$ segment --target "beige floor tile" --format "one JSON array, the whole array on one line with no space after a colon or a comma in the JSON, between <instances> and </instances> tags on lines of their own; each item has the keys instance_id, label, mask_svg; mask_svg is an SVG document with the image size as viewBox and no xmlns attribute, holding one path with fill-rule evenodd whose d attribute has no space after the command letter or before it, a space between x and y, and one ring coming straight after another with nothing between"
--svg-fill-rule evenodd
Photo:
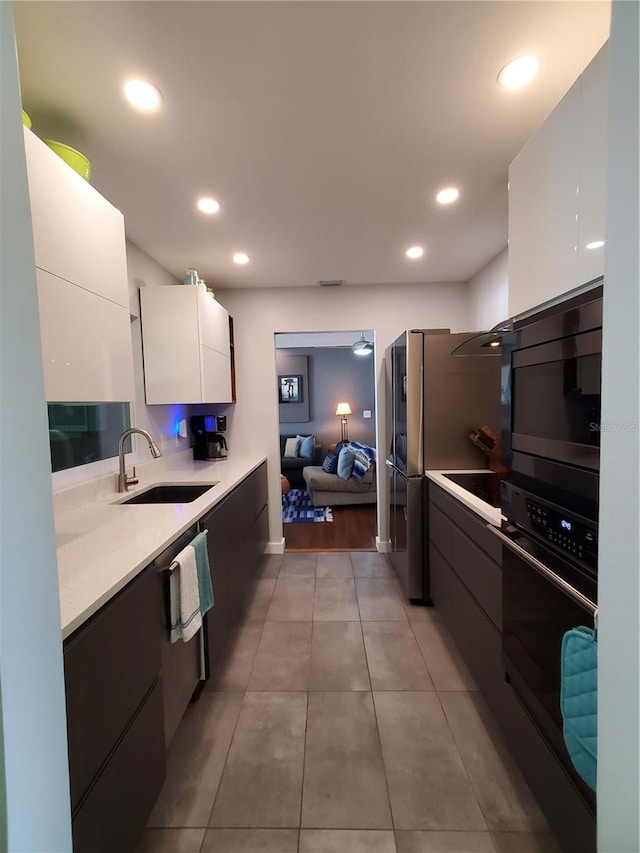
<instances>
[{"instance_id":1,"label":"beige floor tile","mask_svg":"<svg viewBox=\"0 0 640 853\"><path fill-rule=\"evenodd\" d=\"M452 637L444 626L438 614L430 609L427 613L428 619L412 622L413 632L435 687L438 691L477 690L475 682L456 647Z\"/></svg>"},{"instance_id":2,"label":"beige floor tile","mask_svg":"<svg viewBox=\"0 0 640 853\"><path fill-rule=\"evenodd\" d=\"M209 829L206 834L201 853L298 853L298 829Z\"/></svg>"},{"instance_id":3,"label":"beige floor tile","mask_svg":"<svg viewBox=\"0 0 640 853\"><path fill-rule=\"evenodd\" d=\"M263 622L249 622L239 627L235 630L230 650L228 656L212 673L206 684L206 690L241 692L246 689L263 628Z\"/></svg>"},{"instance_id":4,"label":"beige floor tile","mask_svg":"<svg viewBox=\"0 0 640 853\"><path fill-rule=\"evenodd\" d=\"M388 829L392 826L383 767L372 699L370 692L311 692L309 698L302 812L302 827L310 828Z\"/></svg>"},{"instance_id":5,"label":"beige floor tile","mask_svg":"<svg viewBox=\"0 0 640 853\"><path fill-rule=\"evenodd\" d=\"M312 622L266 622L264 628L255 658L248 684L249 691L305 691L308 687Z\"/></svg>"},{"instance_id":6,"label":"beige floor tile","mask_svg":"<svg viewBox=\"0 0 640 853\"><path fill-rule=\"evenodd\" d=\"M351 556L348 552L319 552L317 556L316 578L350 578L353 576Z\"/></svg>"},{"instance_id":7,"label":"beige floor tile","mask_svg":"<svg viewBox=\"0 0 640 853\"><path fill-rule=\"evenodd\" d=\"M173 829L159 828L155 829L147 829L143 835L141 842L137 849L136 853L200 853L205 830L189 828Z\"/></svg>"},{"instance_id":8,"label":"beige floor tile","mask_svg":"<svg viewBox=\"0 0 640 853\"><path fill-rule=\"evenodd\" d=\"M440 700L482 810L489 830L501 832L550 832L549 827L535 799L502 739L490 714L479 694L449 692L440 694Z\"/></svg>"},{"instance_id":9,"label":"beige floor tile","mask_svg":"<svg viewBox=\"0 0 640 853\"><path fill-rule=\"evenodd\" d=\"M395 578L395 573L388 563L384 555L376 552L352 552L353 575L357 577L364 577Z\"/></svg>"},{"instance_id":10,"label":"beige floor tile","mask_svg":"<svg viewBox=\"0 0 640 853\"><path fill-rule=\"evenodd\" d=\"M300 840L299 853L396 853L396 848L393 831L380 830L335 830L301 829L300 834Z\"/></svg>"},{"instance_id":11,"label":"beige floor tile","mask_svg":"<svg viewBox=\"0 0 640 853\"><path fill-rule=\"evenodd\" d=\"M316 579L314 601L313 620L318 621L357 621L360 617L356 595L354 580L350 578L339 579L335 578Z\"/></svg>"},{"instance_id":12,"label":"beige floor tile","mask_svg":"<svg viewBox=\"0 0 640 853\"><path fill-rule=\"evenodd\" d=\"M491 833L497 853L562 853L561 849L556 839L552 834L542 833L522 833L518 832L506 833L499 832L497 833Z\"/></svg>"},{"instance_id":13,"label":"beige floor tile","mask_svg":"<svg viewBox=\"0 0 640 853\"><path fill-rule=\"evenodd\" d=\"M396 831L397 853L495 853L495 849L489 832L484 832L402 831Z\"/></svg>"},{"instance_id":14,"label":"beige floor tile","mask_svg":"<svg viewBox=\"0 0 640 853\"><path fill-rule=\"evenodd\" d=\"M360 622L313 622L311 650L311 661L309 679L309 690L318 691L370 690L370 683Z\"/></svg>"},{"instance_id":15,"label":"beige floor tile","mask_svg":"<svg viewBox=\"0 0 640 853\"><path fill-rule=\"evenodd\" d=\"M212 693L204 692L196 704L188 708L172 741L167 758L167 777L148 823L148 827L203 827L207 825L242 704L242 693Z\"/></svg>"},{"instance_id":16,"label":"beige floor tile","mask_svg":"<svg viewBox=\"0 0 640 853\"><path fill-rule=\"evenodd\" d=\"M315 551L307 553L285 553L282 562L280 572L280 577L297 577L314 578L316 574L317 555Z\"/></svg>"},{"instance_id":17,"label":"beige floor tile","mask_svg":"<svg viewBox=\"0 0 640 853\"><path fill-rule=\"evenodd\" d=\"M486 825L437 696L431 692L374 692L374 698L395 829L486 830Z\"/></svg>"},{"instance_id":18,"label":"beige floor tile","mask_svg":"<svg viewBox=\"0 0 640 853\"><path fill-rule=\"evenodd\" d=\"M259 621L264 621L268 611L276 584L276 578L262 577L256 583L252 597L246 609L244 616L244 622Z\"/></svg>"},{"instance_id":19,"label":"beige floor tile","mask_svg":"<svg viewBox=\"0 0 640 853\"><path fill-rule=\"evenodd\" d=\"M277 578L280 571L284 554L269 554L264 557L262 565L259 571L260 578Z\"/></svg>"},{"instance_id":20,"label":"beige floor tile","mask_svg":"<svg viewBox=\"0 0 640 853\"><path fill-rule=\"evenodd\" d=\"M267 621L304 621L312 619L315 578L281 577L277 581L269 609L267 613Z\"/></svg>"},{"instance_id":21,"label":"beige floor tile","mask_svg":"<svg viewBox=\"0 0 640 853\"><path fill-rule=\"evenodd\" d=\"M394 581L387 578L368 578L356 577L355 582L361 621L407 621Z\"/></svg>"},{"instance_id":22,"label":"beige floor tile","mask_svg":"<svg viewBox=\"0 0 640 853\"><path fill-rule=\"evenodd\" d=\"M247 692L244 700L209 824L216 827L292 828L299 825L304 750L307 697L305 693L283 693Z\"/></svg>"},{"instance_id":23,"label":"beige floor tile","mask_svg":"<svg viewBox=\"0 0 640 853\"><path fill-rule=\"evenodd\" d=\"M407 622L363 622L362 627L369 671L373 690L434 690L433 686L410 626Z\"/></svg>"}]
</instances>

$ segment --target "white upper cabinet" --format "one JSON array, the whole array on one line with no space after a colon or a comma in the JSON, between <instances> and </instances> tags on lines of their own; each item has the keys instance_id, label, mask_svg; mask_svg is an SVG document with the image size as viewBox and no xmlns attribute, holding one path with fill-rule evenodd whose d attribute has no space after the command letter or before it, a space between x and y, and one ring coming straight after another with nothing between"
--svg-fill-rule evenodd
<instances>
[{"instance_id":1,"label":"white upper cabinet","mask_svg":"<svg viewBox=\"0 0 640 853\"><path fill-rule=\"evenodd\" d=\"M579 79L512 163L509 172L509 314L513 316L576 286L577 268L577 198L579 178L579 142L581 83Z\"/></svg>"},{"instance_id":2,"label":"white upper cabinet","mask_svg":"<svg viewBox=\"0 0 640 853\"><path fill-rule=\"evenodd\" d=\"M605 243L606 168L608 105L608 44L604 45L582 75L583 108L581 118L581 142L578 235L578 283L582 284L604 275L605 246L593 246L594 243Z\"/></svg>"},{"instance_id":3,"label":"white upper cabinet","mask_svg":"<svg viewBox=\"0 0 640 853\"><path fill-rule=\"evenodd\" d=\"M41 330L45 394L47 402L126 402L135 398L132 364L132 346L128 311L112 302L42 270L36 269Z\"/></svg>"},{"instance_id":4,"label":"white upper cabinet","mask_svg":"<svg viewBox=\"0 0 640 853\"><path fill-rule=\"evenodd\" d=\"M36 266L50 273L86 289L128 309L129 305L124 224L123 215L33 133L25 128L25 141Z\"/></svg>"},{"instance_id":5,"label":"white upper cabinet","mask_svg":"<svg viewBox=\"0 0 640 853\"><path fill-rule=\"evenodd\" d=\"M606 44L512 163L509 172L509 315L514 316L556 298L604 274L604 247L587 249L588 244L604 239L607 102L607 48Z\"/></svg>"},{"instance_id":6,"label":"white upper cabinet","mask_svg":"<svg viewBox=\"0 0 640 853\"><path fill-rule=\"evenodd\" d=\"M135 389L129 307L124 224L122 214L30 131L25 128L25 145L37 278L45 394L47 402L126 402L135 399Z\"/></svg>"},{"instance_id":7,"label":"white upper cabinet","mask_svg":"<svg viewBox=\"0 0 640 853\"><path fill-rule=\"evenodd\" d=\"M232 403L231 359L230 352L229 316L227 311L200 287L178 285L145 288L140 291L146 402L150 404L185 403Z\"/></svg>"}]
</instances>

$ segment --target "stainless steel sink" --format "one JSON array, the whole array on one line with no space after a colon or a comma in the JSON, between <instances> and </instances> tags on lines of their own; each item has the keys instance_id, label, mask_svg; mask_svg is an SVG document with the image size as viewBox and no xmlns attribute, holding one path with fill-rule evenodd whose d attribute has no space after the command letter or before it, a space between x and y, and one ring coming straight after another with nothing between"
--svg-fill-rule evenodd
<instances>
[{"instance_id":1,"label":"stainless steel sink","mask_svg":"<svg viewBox=\"0 0 640 853\"><path fill-rule=\"evenodd\" d=\"M188 503L193 501L215 486L217 482L203 484L161 484L137 493L128 498L115 502L121 504L173 504Z\"/></svg>"}]
</instances>

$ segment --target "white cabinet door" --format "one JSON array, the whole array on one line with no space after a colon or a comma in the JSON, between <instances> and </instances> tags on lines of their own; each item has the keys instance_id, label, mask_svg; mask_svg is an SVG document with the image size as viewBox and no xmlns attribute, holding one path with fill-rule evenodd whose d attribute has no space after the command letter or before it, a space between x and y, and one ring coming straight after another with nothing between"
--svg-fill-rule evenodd
<instances>
[{"instance_id":1,"label":"white cabinet door","mask_svg":"<svg viewBox=\"0 0 640 853\"><path fill-rule=\"evenodd\" d=\"M132 347L129 310L42 270L36 270L37 278L44 375L45 397L48 402L126 402L135 400Z\"/></svg>"},{"instance_id":2,"label":"white cabinet door","mask_svg":"<svg viewBox=\"0 0 640 853\"><path fill-rule=\"evenodd\" d=\"M202 345L201 349L202 383L202 402L209 403L232 403L230 357Z\"/></svg>"},{"instance_id":3,"label":"white cabinet door","mask_svg":"<svg viewBox=\"0 0 640 853\"><path fill-rule=\"evenodd\" d=\"M142 289L140 293L146 400L148 404L215 402L231 402L231 365L229 343L229 321L227 312L200 288L179 285ZM226 332L226 350L222 350ZM209 341L212 345L204 345L202 341Z\"/></svg>"},{"instance_id":4,"label":"white cabinet door","mask_svg":"<svg viewBox=\"0 0 640 853\"><path fill-rule=\"evenodd\" d=\"M24 128L25 142L36 266L126 308L129 306L124 225L123 215L29 130Z\"/></svg>"},{"instance_id":5,"label":"white cabinet door","mask_svg":"<svg viewBox=\"0 0 640 853\"><path fill-rule=\"evenodd\" d=\"M604 275L605 247L591 245L605 241L606 165L608 105L608 46L606 43L582 75L582 104L579 203L578 210L578 285L584 284Z\"/></svg>"},{"instance_id":6,"label":"white cabinet door","mask_svg":"<svg viewBox=\"0 0 640 853\"><path fill-rule=\"evenodd\" d=\"M579 174L581 83L579 78L511 165L509 176L509 314L513 316L555 297L577 286L577 197Z\"/></svg>"},{"instance_id":7,"label":"white cabinet door","mask_svg":"<svg viewBox=\"0 0 640 853\"><path fill-rule=\"evenodd\" d=\"M206 346L228 356L230 352L229 315L222 305L205 293L204 289L197 287L197 293L200 341L201 345Z\"/></svg>"}]
</instances>

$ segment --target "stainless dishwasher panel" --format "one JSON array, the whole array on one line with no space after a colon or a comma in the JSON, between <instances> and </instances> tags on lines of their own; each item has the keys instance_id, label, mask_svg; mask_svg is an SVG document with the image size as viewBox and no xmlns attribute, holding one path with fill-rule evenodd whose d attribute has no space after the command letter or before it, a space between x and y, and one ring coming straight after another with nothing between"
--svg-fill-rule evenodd
<instances>
[{"instance_id":1,"label":"stainless dishwasher panel","mask_svg":"<svg viewBox=\"0 0 640 853\"><path fill-rule=\"evenodd\" d=\"M202 628L187 644L180 639L175 643L170 642L170 611L169 588L170 567L176 556L198 533L195 525L182 535L154 560L153 565L157 573L158 582L161 586L163 607L162 611L161 678L165 727L165 743L167 747L171 741L187 707L203 677L203 632Z\"/></svg>"}]
</instances>

